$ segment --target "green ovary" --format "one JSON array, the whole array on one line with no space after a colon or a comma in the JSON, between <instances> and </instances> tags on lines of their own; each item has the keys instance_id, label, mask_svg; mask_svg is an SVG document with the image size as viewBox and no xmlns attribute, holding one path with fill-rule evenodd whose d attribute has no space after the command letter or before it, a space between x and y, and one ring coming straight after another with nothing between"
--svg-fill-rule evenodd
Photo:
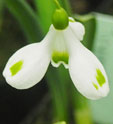
<instances>
[{"instance_id":1,"label":"green ovary","mask_svg":"<svg viewBox=\"0 0 113 124\"><path fill-rule=\"evenodd\" d=\"M58 63L60 61L65 62L63 63L68 64L68 62L69 56L67 52L60 52L54 51L56 52L53 52L52 56L52 60L56 63Z\"/></svg>"},{"instance_id":2,"label":"green ovary","mask_svg":"<svg viewBox=\"0 0 113 124\"><path fill-rule=\"evenodd\" d=\"M103 85L103 83L104 85L106 81L105 78L100 69L96 69L97 74L96 77L98 83L102 88Z\"/></svg>"},{"instance_id":3,"label":"green ovary","mask_svg":"<svg viewBox=\"0 0 113 124\"><path fill-rule=\"evenodd\" d=\"M10 71L12 76L16 75L22 68L23 62L21 59L20 61L19 61L10 67Z\"/></svg>"}]
</instances>

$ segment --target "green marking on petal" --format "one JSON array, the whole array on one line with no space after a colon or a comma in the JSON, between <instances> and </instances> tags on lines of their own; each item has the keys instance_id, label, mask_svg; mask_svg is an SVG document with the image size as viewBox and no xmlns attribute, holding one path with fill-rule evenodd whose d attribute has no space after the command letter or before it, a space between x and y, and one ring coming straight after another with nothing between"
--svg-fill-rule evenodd
<instances>
[{"instance_id":1,"label":"green marking on petal","mask_svg":"<svg viewBox=\"0 0 113 124\"><path fill-rule=\"evenodd\" d=\"M69 17L69 22L75 22L75 20L74 20L70 18Z\"/></svg>"},{"instance_id":2,"label":"green marking on petal","mask_svg":"<svg viewBox=\"0 0 113 124\"><path fill-rule=\"evenodd\" d=\"M57 62L62 61L66 64L68 64L69 56L67 52L60 52L54 51L56 52L53 52L52 56L52 60L56 63L59 63Z\"/></svg>"},{"instance_id":3,"label":"green marking on petal","mask_svg":"<svg viewBox=\"0 0 113 124\"><path fill-rule=\"evenodd\" d=\"M96 89L97 91L99 89L97 85L98 84L95 84L94 82L92 83L93 85Z\"/></svg>"},{"instance_id":4,"label":"green marking on petal","mask_svg":"<svg viewBox=\"0 0 113 124\"><path fill-rule=\"evenodd\" d=\"M10 71L12 75L13 76L17 74L21 69L23 64L23 61L21 60L19 61L10 67Z\"/></svg>"},{"instance_id":5,"label":"green marking on petal","mask_svg":"<svg viewBox=\"0 0 113 124\"><path fill-rule=\"evenodd\" d=\"M96 77L97 81L102 88L103 85L103 83L104 85L106 81L105 78L100 69L96 69L97 74Z\"/></svg>"}]
</instances>

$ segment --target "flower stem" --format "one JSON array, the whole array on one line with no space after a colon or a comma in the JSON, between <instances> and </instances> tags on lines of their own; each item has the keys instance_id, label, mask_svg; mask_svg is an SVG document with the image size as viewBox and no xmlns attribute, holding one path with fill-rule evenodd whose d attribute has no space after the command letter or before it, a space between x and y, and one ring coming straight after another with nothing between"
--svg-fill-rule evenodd
<instances>
[{"instance_id":1,"label":"flower stem","mask_svg":"<svg viewBox=\"0 0 113 124\"><path fill-rule=\"evenodd\" d=\"M63 0L63 2L65 9L70 17L71 15L72 17L72 12L69 0Z\"/></svg>"},{"instance_id":2,"label":"flower stem","mask_svg":"<svg viewBox=\"0 0 113 124\"><path fill-rule=\"evenodd\" d=\"M59 10L61 7L61 6L59 2L57 1L59 0L54 0L55 3Z\"/></svg>"}]
</instances>

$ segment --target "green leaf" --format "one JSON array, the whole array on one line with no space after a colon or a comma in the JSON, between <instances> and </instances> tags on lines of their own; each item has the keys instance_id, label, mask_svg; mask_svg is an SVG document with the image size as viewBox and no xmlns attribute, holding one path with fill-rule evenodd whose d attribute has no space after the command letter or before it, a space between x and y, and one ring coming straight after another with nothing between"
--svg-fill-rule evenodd
<instances>
[{"instance_id":1,"label":"green leaf","mask_svg":"<svg viewBox=\"0 0 113 124\"><path fill-rule=\"evenodd\" d=\"M91 49L92 47L95 34L96 24L95 18L93 14L89 14L85 15L82 15L84 16L78 15L76 15L74 16L76 20L81 22L81 24L82 22L85 27L85 34L84 38L82 42L88 49Z\"/></svg>"},{"instance_id":2,"label":"green leaf","mask_svg":"<svg viewBox=\"0 0 113 124\"><path fill-rule=\"evenodd\" d=\"M61 122L53 123L56 124L65 124L67 123L63 121Z\"/></svg>"},{"instance_id":3,"label":"green leaf","mask_svg":"<svg viewBox=\"0 0 113 124\"><path fill-rule=\"evenodd\" d=\"M37 15L39 16L39 20L44 33L46 34L47 33L52 22L51 22L53 11L54 13L55 7L54 0L33 0L35 1L35 5L37 10Z\"/></svg>"},{"instance_id":4,"label":"green leaf","mask_svg":"<svg viewBox=\"0 0 113 124\"><path fill-rule=\"evenodd\" d=\"M3 14L4 2L3 0L0 0L0 32L2 28L3 17Z\"/></svg>"},{"instance_id":5,"label":"green leaf","mask_svg":"<svg viewBox=\"0 0 113 124\"><path fill-rule=\"evenodd\" d=\"M77 122L77 124L92 124L91 112L90 109L88 99L87 99L78 92L75 87L73 83L71 81L70 83L70 87L69 85L71 99L73 107L73 111L75 122Z\"/></svg>"},{"instance_id":6,"label":"green leaf","mask_svg":"<svg viewBox=\"0 0 113 124\"><path fill-rule=\"evenodd\" d=\"M107 97L100 100L95 101L91 101L92 112L94 121L100 124L112 124L113 122L113 82L112 84L113 80L113 16L106 15L102 14L95 13L96 23L96 31L92 50L94 53L100 60L105 68L106 71L108 76L110 87L110 92L108 96Z\"/></svg>"},{"instance_id":7,"label":"green leaf","mask_svg":"<svg viewBox=\"0 0 113 124\"><path fill-rule=\"evenodd\" d=\"M67 90L67 86L66 83L68 83L64 80L67 79L66 75L68 74L64 72L66 71L62 71L65 69L63 66L60 67L57 69L56 69L52 67L50 67L47 73L46 78L48 82L49 89L51 93L53 105L54 116L54 120L61 121L63 120L67 122L69 118L68 109L68 101L67 92L66 88ZM64 77L65 74L65 79L62 77Z\"/></svg>"},{"instance_id":8,"label":"green leaf","mask_svg":"<svg viewBox=\"0 0 113 124\"><path fill-rule=\"evenodd\" d=\"M27 3L26 1L22 0L5 0L5 2L10 11L17 19L21 25L21 27L23 30L29 42L29 43L34 42L40 41L42 38L41 30L38 19L33 11Z\"/></svg>"}]
</instances>

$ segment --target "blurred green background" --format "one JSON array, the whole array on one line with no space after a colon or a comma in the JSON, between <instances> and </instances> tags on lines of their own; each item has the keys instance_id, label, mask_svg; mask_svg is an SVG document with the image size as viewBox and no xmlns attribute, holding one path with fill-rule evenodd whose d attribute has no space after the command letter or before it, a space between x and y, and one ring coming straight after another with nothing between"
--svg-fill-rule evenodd
<instances>
[{"instance_id":1,"label":"blurred green background","mask_svg":"<svg viewBox=\"0 0 113 124\"><path fill-rule=\"evenodd\" d=\"M2 75L2 72L7 61L10 56L17 50L23 46L30 43L37 42L41 41L47 32L51 23L51 18L52 14L56 8L53 0L0 0L0 124L53 124L58 121L64 121L68 124L113 124L113 61L113 0L59 0L60 4L66 9L69 15L73 17L77 20L84 24L86 31L85 38L84 36L83 44L95 54L100 60L104 66L108 76L111 90L109 95L105 98L95 101L88 100L79 94L73 84L70 78L67 69L66 71L62 65L57 69L50 66L48 71L42 81L35 86L29 89L25 90L17 90L8 85Z\"/></svg>"}]
</instances>

